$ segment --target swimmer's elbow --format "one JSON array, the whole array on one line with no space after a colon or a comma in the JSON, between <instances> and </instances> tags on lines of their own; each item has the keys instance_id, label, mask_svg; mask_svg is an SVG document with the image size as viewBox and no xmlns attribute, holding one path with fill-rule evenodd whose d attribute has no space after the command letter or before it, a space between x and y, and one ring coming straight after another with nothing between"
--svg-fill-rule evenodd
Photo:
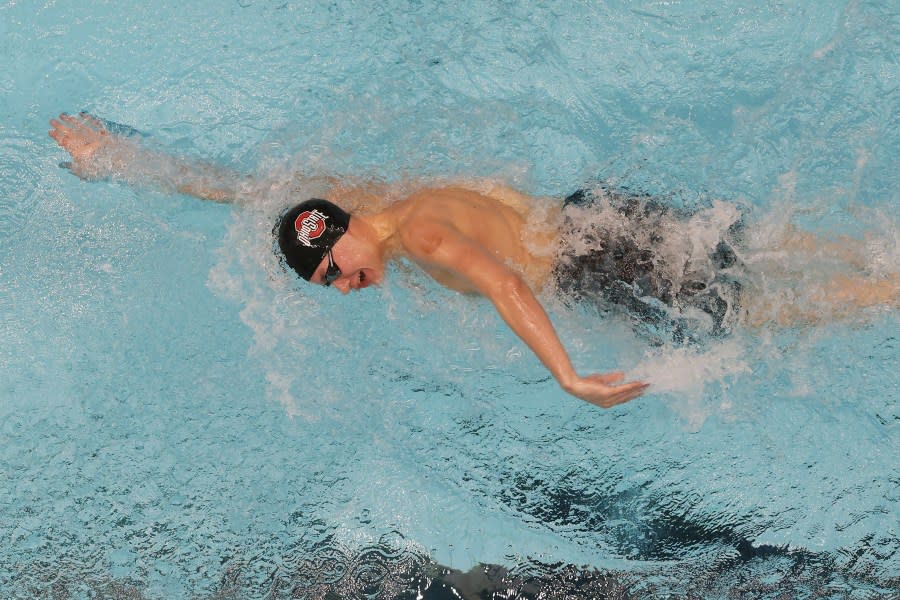
<instances>
[{"instance_id":1,"label":"swimmer's elbow","mask_svg":"<svg viewBox=\"0 0 900 600\"><path fill-rule=\"evenodd\" d=\"M531 292L530 288L523 278L515 272L510 271L493 280L492 292L488 296L497 296L508 299L517 300L531 296Z\"/></svg>"}]
</instances>

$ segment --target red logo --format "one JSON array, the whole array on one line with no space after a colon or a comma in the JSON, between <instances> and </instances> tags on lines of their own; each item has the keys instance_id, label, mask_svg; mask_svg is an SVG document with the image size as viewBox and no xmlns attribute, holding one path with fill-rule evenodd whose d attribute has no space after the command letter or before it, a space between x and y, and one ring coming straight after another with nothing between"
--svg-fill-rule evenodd
<instances>
[{"instance_id":1,"label":"red logo","mask_svg":"<svg viewBox=\"0 0 900 600\"><path fill-rule=\"evenodd\" d=\"M307 246L312 247L311 241L320 237L325 232L325 220L327 216L316 209L311 211L305 211L299 215L295 221L294 226L297 233L298 241Z\"/></svg>"}]
</instances>

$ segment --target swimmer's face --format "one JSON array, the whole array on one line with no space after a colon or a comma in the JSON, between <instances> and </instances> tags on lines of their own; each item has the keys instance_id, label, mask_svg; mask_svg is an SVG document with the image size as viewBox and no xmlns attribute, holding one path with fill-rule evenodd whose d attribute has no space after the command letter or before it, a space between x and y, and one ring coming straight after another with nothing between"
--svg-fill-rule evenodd
<instances>
[{"instance_id":1,"label":"swimmer's face","mask_svg":"<svg viewBox=\"0 0 900 600\"><path fill-rule=\"evenodd\" d=\"M323 259L310 279L312 283L333 287L343 294L347 294L352 290L357 290L382 283L384 270L383 263L377 249L352 236L349 231L333 247L330 254Z\"/></svg>"}]
</instances>

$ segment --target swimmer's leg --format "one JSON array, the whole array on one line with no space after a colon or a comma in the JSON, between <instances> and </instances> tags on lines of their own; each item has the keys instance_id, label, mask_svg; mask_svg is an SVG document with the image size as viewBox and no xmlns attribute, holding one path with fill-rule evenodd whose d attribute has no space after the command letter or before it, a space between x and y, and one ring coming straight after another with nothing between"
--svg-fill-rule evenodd
<instances>
[{"instance_id":1,"label":"swimmer's leg","mask_svg":"<svg viewBox=\"0 0 900 600\"><path fill-rule=\"evenodd\" d=\"M845 235L829 238L821 237L788 224L776 241L768 243L765 250L748 250L746 256L754 282L754 291L741 295L746 321L751 325L774 323L787 326L797 323L813 323L851 317L864 309L877 306L900 307L900 272L892 262L873 254L873 242L876 246L891 245L889 240L879 241L869 233L859 240Z\"/></svg>"},{"instance_id":2,"label":"swimmer's leg","mask_svg":"<svg viewBox=\"0 0 900 600\"><path fill-rule=\"evenodd\" d=\"M846 276L839 276L832 279L824 288L824 297L829 299L835 305L845 307L857 307L862 308L879 305L900 306L900 277L896 274L888 278L877 280Z\"/></svg>"},{"instance_id":3,"label":"swimmer's leg","mask_svg":"<svg viewBox=\"0 0 900 600\"><path fill-rule=\"evenodd\" d=\"M848 318L863 309L878 306L900 308L900 276L894 275L887 278L877 279L843 275L833 277L823 285L816 285L806 290L797 291L785 290L774 298L764 298L752 297L745 298L745 306L747 321L751 326L759 327L769 323L775 323L782 326L791 326L799 323L812 324L836 318Z\"/></svg>"},{"instance_id":4,"label":"swimmer's leg","mask_svg":"<svg viewBox=\"0 0 900 600\"><path fill-rule=\"evenodd\" d=\"M845 235L839 237L835 240L825 239L808 232L801 230L790 224L786 227L779 249L795 252L801 252L811 257L827 258L836 260L860 270L864 270L868 267L867 258L867 249L865 241L855 239Z\"/></svg>"}]
</instances>

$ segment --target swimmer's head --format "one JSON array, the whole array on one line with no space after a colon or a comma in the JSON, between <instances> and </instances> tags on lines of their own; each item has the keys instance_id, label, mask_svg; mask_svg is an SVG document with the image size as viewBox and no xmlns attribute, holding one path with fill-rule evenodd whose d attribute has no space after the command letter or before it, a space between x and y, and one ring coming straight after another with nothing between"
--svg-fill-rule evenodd
<instances>
[{"instance_id":1,"label":"swimmer's head","mask_svg":"<svg viewBox=\"0 0 900 600\"><path fill-rule=\"evenodd\" d=\"M299 274L303 279L310 281L320 264L328 256L330 268L334 265L331 250L349 228L350 215L336 205L326 200L313 198L297 205L283 213L276 224L278 243L286 264ZM329 269L325 276L325 283L330 283L329 279L340 275L340 270L335 267Z\"/></svg>"}]
</instances>

